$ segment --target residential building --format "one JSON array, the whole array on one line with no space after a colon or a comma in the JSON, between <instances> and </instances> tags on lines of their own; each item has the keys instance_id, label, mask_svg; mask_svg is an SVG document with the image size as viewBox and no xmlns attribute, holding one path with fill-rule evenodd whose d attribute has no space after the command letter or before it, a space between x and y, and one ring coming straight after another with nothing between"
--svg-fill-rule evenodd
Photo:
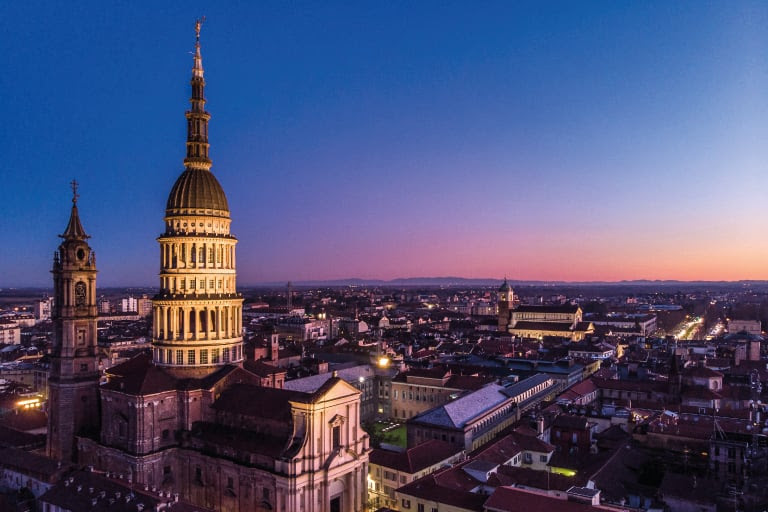
<instances>
[{"instance_id":1,"label":"residential building","mask_svg":"<svg viewBox=\"0 0 768 512\"><path fill-rule=\"evenodd\" d=\"M372 450L369 459L369 476L368 481L369 505L375 509L381 507L398 508L395 492L397 488L410 483L439 469L461 461L465 458L465 451L452 444L437 440L429 440L400 452L378 449Z\"/></svg>"}]
</instances>

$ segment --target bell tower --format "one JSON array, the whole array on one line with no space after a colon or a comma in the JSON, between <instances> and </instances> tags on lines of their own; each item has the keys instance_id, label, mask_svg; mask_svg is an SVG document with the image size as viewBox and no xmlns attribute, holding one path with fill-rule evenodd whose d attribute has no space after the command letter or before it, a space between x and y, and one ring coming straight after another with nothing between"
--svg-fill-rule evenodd
<instances>
[{"instance_id":1,"label":"bell tower","mask_svg":"<svg viewBox=\"0 0 768 512\"><path fill-rule=\"evenodd\" d=\"M88 236L82 227L77 206L77 181L72 181L73 193L71 215L60 245L54 256L52 273L54 284L54 304L52 315L54 329L49 384L47 454L53 458L66 461L74 460L76 455L76 436L85 434L99 426L98 394L99 374L97 351L97 338L96 271L95 254L87 242Z\"/></svg>"},{"instance_id":2,"label":"bell tower","mask_svg":"<svg viewBox=\"0 0 768 512\"><path fill-rule=\"evenodd\" d=\"M498 332L507 332L510 321L510 314L513 307L514 299L514 293L511 287L508 283L506 277L505 277L504 281L498 291Z\"/></svg>"}]
</instances>

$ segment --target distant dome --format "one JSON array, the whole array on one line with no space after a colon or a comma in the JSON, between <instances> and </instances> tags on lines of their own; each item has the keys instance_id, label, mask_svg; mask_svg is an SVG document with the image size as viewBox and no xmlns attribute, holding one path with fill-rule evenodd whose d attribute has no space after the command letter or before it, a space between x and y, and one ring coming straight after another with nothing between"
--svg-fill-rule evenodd
<instances>
[{"instance_id":1,"label":"distant dome","mask_svg":"<svg viewBox=\"0 0 768 512\"><path fill-rule=\"evenodd\" d=\"M505 280L499 289L499 292L507 292L511 290L511 288L507 281Z\"/></svg>"},{"instance_id":2,"label":"distant dome","mask_svg":"<svg viewBox=\"0 0 768 512\"><path fill-rule=\"evenodd\" d=\"M175 183L169 195L166 208L168 214L181 213L174 210L217 210L229 212L228 203L224 191L216 178L210 171L203 169L187 168L179 177Z\"/></svg>"}]
</instances>

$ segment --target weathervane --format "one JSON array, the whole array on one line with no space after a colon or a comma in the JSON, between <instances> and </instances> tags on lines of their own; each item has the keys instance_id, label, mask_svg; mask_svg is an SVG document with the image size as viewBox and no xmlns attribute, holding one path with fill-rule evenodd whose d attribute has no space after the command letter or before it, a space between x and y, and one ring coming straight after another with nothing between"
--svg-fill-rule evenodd
<instances>
[{"instance_id":1,"label":"weathervane","mask_svg":"<svg viewBox=\"0 0 768 512\"><path fill-rule=\"evenodd\" d=\"M77 192L78 183L74 178L70 184L73 192L73 196L72 200L73 204L76 204L79 197L79 195Z\"/></svg>"}]
</instances>

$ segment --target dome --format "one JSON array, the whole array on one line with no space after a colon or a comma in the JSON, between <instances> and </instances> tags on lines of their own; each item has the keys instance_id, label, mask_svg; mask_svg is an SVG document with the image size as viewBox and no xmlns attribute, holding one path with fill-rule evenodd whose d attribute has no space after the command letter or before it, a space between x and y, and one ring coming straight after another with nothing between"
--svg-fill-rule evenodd
<instances>
[{"instance_id":1,"label":"dome","mask_svg":"<svg viewBox=\"0 0 768 512\"><path fill-rule=\"evenodd\" d=\"M500 286L499 291L500 292L507 292L511 290L511 288L506 279L506 277L502 285Z\"/></svg>"},{"instance_id":2,"label":"dome","mask_svg":"<svg viewBox=\"0 0 768 512\"><path fill-rule=\"evenodd\" d=\"M173 210L212 210L229 211L228 204L224 191L216 178L210 171L202 169L187 168L179 177L175 183L169 195L166 208L168 213L174 213Z\"/></svg>"}]
</instances>

